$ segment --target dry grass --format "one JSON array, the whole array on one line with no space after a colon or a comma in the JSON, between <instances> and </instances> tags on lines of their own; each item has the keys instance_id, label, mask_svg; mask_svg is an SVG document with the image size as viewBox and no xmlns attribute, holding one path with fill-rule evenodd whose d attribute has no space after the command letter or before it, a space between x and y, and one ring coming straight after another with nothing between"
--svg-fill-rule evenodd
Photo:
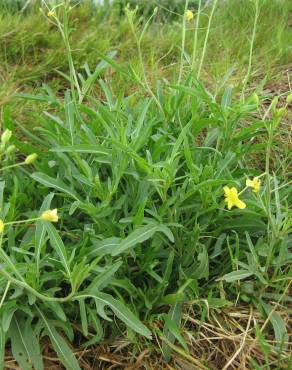
<instances>
[{"instance_id":1,"label":"dry grass","mask_svg":"<svg viewBox=\"0 0 292 370\"><path fill-rule=\"evenodd\" d=\"M193 306L187 306L183 317L184 337L188 344L189 353L185 352L179 345L169 343L172 349L172 358L170 362L165 362L160 350L163 339L155 336L153 344L139 350L129 341L122 339L116 339L111 345L105 344L89 349L76 348L74 352L83 370L104 369L110 370L115 369L134 370L138 369L157 370L187 370L196 369L205 370L209 369L216 370L231 370L235 369L254 370L255 368L251 363L251 359L256 360L261 369L291 369L292 359L292 321L287 312L287 308L283 307L278 303L274 303L275 310L285 321L289 330L289 341L285 350L275 350L277 344L272 333L266 335L265 343L269 345L269 350L265 354L255 334L255 327L262 328L269 333L269 318L263 320L259 312L253 310L251 306L245 306L225 309L220 312L213 311L208 314L204 321L200 320ZM43 341L43 348L45 369L50 370L64 369L47 341ZM6 369L20 370L11 355L6 356ZM162 327L162 322L155 322L154 327Z\"/></svg>"}]
</instances>

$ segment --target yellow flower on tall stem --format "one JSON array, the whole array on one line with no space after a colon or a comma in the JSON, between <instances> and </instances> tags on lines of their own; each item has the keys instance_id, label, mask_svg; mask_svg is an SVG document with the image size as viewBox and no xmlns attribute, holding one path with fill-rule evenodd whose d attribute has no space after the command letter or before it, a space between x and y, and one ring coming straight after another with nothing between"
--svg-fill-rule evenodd
<instances>
[{"instance_id":1,"label":"yellow flower on tall stem","mask_svg":"<svg viewBox=\"0 0 292 370\"><path fill-rule=\"evenodd\" d=\"M54 17L56 15L55 11L51 10L47 13L48 18L49 17Z\"/></svg>"},{"instance_id":2,"label":"yellow flower on tall stem","mask_svg":"<svg viewBox=\"0 0 292 370\"><path fill-rule=\"evenodd\" d=\"M254 177L253 180L247 179L246 182L246 186L249 187L253 188L253 192L258 193L260 190L261 182L259 178L258 177Z\"/></svg>"},{"instance_id":3,"label":"yellow flower on tall stem","mask_svg":"<svg viewBox=\"0 0 292 370\"><path fill-rule=\"evenodd\" d=\"M58 218L57 209L52 209L54 210L48 210L43 212L41 216L41 219L45 221L52 222L58 222Z\"/></svg>"},{"instance_id":4,"label":"yellow flower on tall stem","mask_svg":"<svg viewBox=\"0 0 292 370\"><path fill-rule=\"evenodd\" d=\"M189 22L193 20L194 16L193 12L191 10L187 10L185 14L186 18Z\"/></svg>"},{"instance_id":5,"label":"yellow flower on tall stem","mask_svg":"<svg viewBox=\"0 0 292 370\"><path fill-rule=\"evenodd\" d=\"M246 208L246 204L242 201L239 198L238 192L236 188L234 187L230 188L227 186L226 186L223 188L225 197L225 202L227 203L227 207L229 210L234 206L235 206L240 209L242 209Z\"/></svg>"}]
</instances>

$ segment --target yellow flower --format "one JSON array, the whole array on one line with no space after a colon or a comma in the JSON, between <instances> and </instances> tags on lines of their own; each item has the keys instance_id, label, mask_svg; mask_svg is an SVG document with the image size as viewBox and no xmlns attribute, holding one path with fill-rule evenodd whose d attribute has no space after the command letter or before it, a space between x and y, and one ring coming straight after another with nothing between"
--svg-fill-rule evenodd
<instances>
[{"instance_id":1,"label":"yellow flower","mask_svg":"<svg viewBox=\"0 0 292 370\"><path fill-rule=\"evenodd\" d=\"M54 222L58 222L58 218L57 209L52 209L54 210L48 210L43 212L41 216L41 219L45 221Z\"/></svg>"},{"instance_id":2,"label":"yellow flower","mask_svg":"<svg viewBox=\"0 0 292 370\"><path fill-rule=\"evenodd\" d=\"M30 164L31 164L36 160L37 156L37 154L35 153L31 153L33 154L28 155L25 160L25 164L29 165Z\"/></svg>"},{"instance_id":3,"label":"yellow flower","mask_svg":"<svg viewBox=\"0 0 292 370\"><path fill-rule=\"evenodd\" d=\"M55 11L51 10L47 13L48 18L49 17L54 17L56 15Z\"/></svg>"},{"instance_id":4,"label":"yellow flower","mask_svg":"<svg viewBox=\"0 0 292 370\"><path fill-rule=\"evenodd\" d=\"M4 224L3 220L0 219L0 233L3 233L4 229Z\"/></svg>"},{"instance_id":5,"label":"yellow flower","mask_svg":"<svg viewBox=\"0 0 292 370\"><path fill-rule=\"evenodd\" d=\"M238 192L236 188L234 187L230 188L227 186L226 185L223 189L225 194L225 201L229 210L234 206L238 207L238 208L242 209L246 208L246 204L242 201L240 200L238 196Z\"/></svg>"},{"instance_id":6,"label":"yellow flower","mask_svg":"<svg viewBox=\"0 0 292 370\"><path fill-rule=\"evenodd\" d=\"M258 180L258 177L254 177L253 180L247 179L246 182L246 186L249 187L253 188L253 192L255 192L256 193L260 191L261 182L259 178Z\"/></svg>"},{"instance_id":7,"label":"yellow flower","mask_svg":"<svg viewBox=\"0 0 292 370\"><path fill-rule=\"evenodd\" d=\"M186 18L189 22L193 20L194 16L193 12L191 10L187 10L185 14Z\"/></svg>"}]
</instances>

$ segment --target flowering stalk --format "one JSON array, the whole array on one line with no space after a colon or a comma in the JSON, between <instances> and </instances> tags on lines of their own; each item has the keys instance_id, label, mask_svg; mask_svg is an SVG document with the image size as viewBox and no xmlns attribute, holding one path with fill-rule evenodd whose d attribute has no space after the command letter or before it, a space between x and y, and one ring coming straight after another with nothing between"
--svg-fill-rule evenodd
<instances>
[{"instance_id":1,"label":"flowering stalk","mask_svg":"<svg viewBox=\"0 0 292 370\"><path fill-rule=\"evenodd\" d=\"M193 47L192 60L191 68L192 70L193 71L195 67L196 57L197 52L198 34L200 19L201 14L201 10L202 0L199 0L198 10L197 14L195 30Z\"/></svg>"},{"instance_id":2,"label":"flowering stalk","mask_svg":"<svg viewBox=\"0 0 292 370\"><path fill-rule=\"evenodd\" d=\"M18 167L25 165L29 165L33 163L34 163L37 158L37 154L35 153L31 153L33 154L28 155L24 161L22 162L10 165L0 168L0 172L5 170L13 168Z\"/></svg>"},{"instance_id":3,"label":"flowering stalk","mask_svg":"<svg viewBox=\"0 0 292 370\"><path fill-rule=\"evenodd\" d=\"M182 76L183 70L183 65L185 48L185 44L186 28L186 23L187 17L186 15L188 10L188 6L189 0L186 0L185 5L185 9L183 17L182 30L182 39L181 52L180 67L178 80L178 84L180 84Z\"/></svg>"},{"instance_id":4,"label":"flowering stalk","mask_svg":"<svg viewBox=\"0 0 292 370\"><path fill-rule=\"evenodd\" d=\"M242 91L241 96L243 100L244 98L244 93L248 82L250 77L252 65L252 59L254 47L255 38L256 34L256 30L259 16L259 0L254 0L255 6L255 14L253 28L252 38L251 38L249 54L249 60L247 72L243 83Z\"/></svg>"},{"instance_id":5,"label":"flowering stalk","mask_svg":"<svg viewBox=\"0 0 292 370\"><path fill-rule=\"evenodd\" d=\"M201 58L197 75L197 79L201 78L200 77L201 71L203 64L205 56L209 34L211 26L211 24L214 13L218 0L214 0L210 15L209 14L209 19L206 33L203 48Z\"/></svg>"},{"instance_id":6,"label":"flowering stalk","mask_svg":"<svg viewBox=\"0 0 292 370\"><path fill-rule=\"evenodd\" d=\"M42 213L41 216L24 220L15 221L7 222L6 223L2 220L0 218L0 233L2 234L4 230L5 226L21 224L25 223L29 223L34 222L40 220L50 222L58 222L59 218L57 213L57 209L52 209L54 210L47 210Z\"/></svg>"}]
</instances>

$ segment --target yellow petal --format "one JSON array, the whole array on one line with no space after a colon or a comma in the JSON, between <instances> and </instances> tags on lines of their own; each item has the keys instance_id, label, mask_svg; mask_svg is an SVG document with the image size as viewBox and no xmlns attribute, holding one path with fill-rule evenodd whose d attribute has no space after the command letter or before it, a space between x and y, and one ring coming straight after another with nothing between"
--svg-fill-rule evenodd
<instances>
[{"instance_id":1,"label":"yellow petal","mask_svg":"<svg viewBox=\"0 0 292 370\"><path fill-rule=\"evenodd\" d=\"M253 187L254 186L254 182L252 180L248 179L246 181L246 186L249 187Z\"/></svg>"},{"instance_id":2,"label":"yellow petal","mask_svg":"<svg viewBox=\"0 0 292 370\"><path fill-rule=\"evenodd\" d=\"M238 192L236 188L234 187L233 186L230 190L230 196L234 198L237 198L238 196Z\"/></svg>"},{"instance_id":3,"label":"yellow petal","mask_svg":"<svg viewBox=\"0 0 292 370\"><path fill-rule=\"evenodd\" d=\"M227 208L230 210L233 206L233 204L231 200L227 200Z\"/></svg>"},{"instance_id":4,"label":"yellow petal","mask_svg":"<svg viewBox=\"0 0 292 370\"><path fill-rule=\"evenodd\" d=\"M4 229L4 224L3 220L0 219L0 233L3 233Z\"/></svg>"},{"instance_id":5,"label":"yellow petal","mask_svg":"<svg viewBox=\"0 0 292 370\"><path fill-rule=\"evenodd\" d=\"M194 16L192 11L191 10L187 10L186 13L186 17L188 21L191 21L192 20Z\"/></svg>"},{"instance_id":6,"label":"yellow petal","mask_svg":"<svg viewBox=\"0 0 292 370\"><path fill-rule=\"evenodd\" d=\"M41 219L45 221L54 222L58 222L58 218L57 209L52 209L54 210L48 210L43 212L41 216Z\"/></svg>"},{"instance_id":7,"label":"yellow petal","mask_svg":"<svg viewBox=\"0 0 292 370\"><path fill-rule=\"evenodd\" d=\"M223 188L226 198L230 193L230 188L228 186L224 186Z\"/></svg>"},{"instance_id":8,"label":"yellow petal","mask_svg":"<svg viewBox=\"0 0 292 370\"><path fill-rule=\"evenodd\" d=\"M235 204L235 206L239 208L240 209L245 209L246 208L246 204L242 201L238 199Z\"/></svg>"}]
</instances>

